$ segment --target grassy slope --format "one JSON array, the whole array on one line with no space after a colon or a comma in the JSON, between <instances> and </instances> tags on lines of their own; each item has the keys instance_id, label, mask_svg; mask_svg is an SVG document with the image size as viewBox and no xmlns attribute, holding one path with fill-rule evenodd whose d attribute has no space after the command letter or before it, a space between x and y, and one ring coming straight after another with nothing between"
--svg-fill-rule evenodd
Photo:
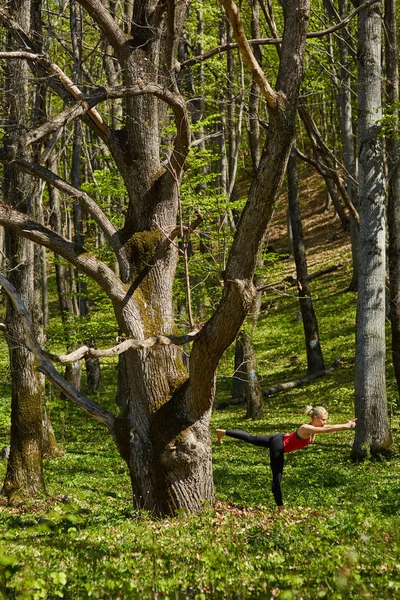
<instances>
[{"instance_id":1,"label":"grassy slope","mask_svg":"<svg viewBox=\"0 0 400 600\"><path fill-rule=\"evenodd\" d=\"M65 456L45 463L48 496L31 501L26 507L9 507L0 503L0 597L11 598L132 598L295 599L400 598L400 485L399 422L396 391L388 359L388 391L395 442L392 460L354 465L349 457L353 433L345 432L319 438L314 446L287 456L283 486L287 510L281 517L275 514L265 451L229 439L214 449L214 471L217 499L216 508L207 508L202 515L154 522L133 510L127 471L102 427L81 414L76 408L54 397L50 405L57 436L65 451ZM355 296L344 292L350 275L347 262L339 272L316 279L312 286L326 364L341 356L344 365L329 376L306 386L267 399L264 420L257 422L245 421L243 406L214 413L213 425L245 428L253 432L291 431L301 423L305 404L323 404L331 413L331 422L341 422L352 416ZM267 299L255 338L264 388L304 375L305 363L302 325L297 319L298 305L293 288ZM310 272L347 257L348 247L343 251L343 236L337 223L322 212L321 198L310 214L305 214L305 231L310 254ZM0 340L0 442L8 442L9 400L4 343ZM221 362L218 399L229 396L230 355ZM282 216L278 208L270 240L278 251L285 251L282 233ZM100 401L112 405L114 368L105 370L107 389ZM293 270L293 264L287 261L275 265L274 281ZM0 462L0 481L5 475L5 461ZM329 251L322 246L328 230ZM293 365L289 357L298 355L300 363Z\"/></svg>"}]
</instances>

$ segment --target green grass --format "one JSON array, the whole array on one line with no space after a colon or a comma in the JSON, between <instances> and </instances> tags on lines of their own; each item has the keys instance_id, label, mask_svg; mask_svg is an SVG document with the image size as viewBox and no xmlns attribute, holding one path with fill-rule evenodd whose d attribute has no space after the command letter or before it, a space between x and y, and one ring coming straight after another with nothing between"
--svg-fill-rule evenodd
<instances>
[{"instance_id":1,"label":"green grass","mask_svg":"<svg viewBox=\"0 0 400 600\"><path fill-rule=\"evenodd\" d=\"M14 508L0 500L0 597L14 599L64 598L74 600L91 598L110 599L209 599L298 600L367 598L392 600L400 597L400 473L398 397L388 354L388 393L395 444L392 459L355 464L350 461L352 431L319 437L313 446L287 456L282 487L287 511L279 516L274 509L266 451L229 439L214 447L214 474L217 502L215 507L205 507L203 514L155 521L134 510L127 469L104 429L70 404L52 395L49 405L57 437L65 452L60 458L45 461L46 495ZM321 404L329 410L332 422L342 422L353 415L354 321L356 302L355 295L344 292L349 274L345 270L313 282L313 292L326 365L341 356L344 365L325 378L265 400L265 418L259 422L245 421L243 406L213 413L212 426L241 427L252 432L291 431L301 423L306 403ZM273 305L261 317L255 340L264 388L304 375L306 367L302 325L296 318L298 303L294 290L273 298ZM10 389L6 371L7 355L4 342L0 339L0 444L8 443ZM221 362L217 401L229 395L232 350ZM116 370L111 364L103 371L107 389L101 401L112 403ZM6 464L0 461L0 482L4 477ZM289 359L297 355L301 362L293 367Z\"/></svg>"}]
</instances>

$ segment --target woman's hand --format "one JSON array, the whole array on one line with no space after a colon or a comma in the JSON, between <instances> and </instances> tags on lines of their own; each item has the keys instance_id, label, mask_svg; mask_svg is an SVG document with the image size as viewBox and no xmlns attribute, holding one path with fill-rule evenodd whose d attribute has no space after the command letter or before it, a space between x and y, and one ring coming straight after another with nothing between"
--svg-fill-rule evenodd
<instances>
[{"instance_id":1,"label":"woman's hand","mask_svg":"<svg viewBox=\"0 0 400 600\"><path fill-rule=\"evenodd\" d=\"M356 419L351 420L350 419L347 423L348 428L350 429L354 429L356 425L356 420L358 419L354 418Z\"/></svg>"}]
</instances>

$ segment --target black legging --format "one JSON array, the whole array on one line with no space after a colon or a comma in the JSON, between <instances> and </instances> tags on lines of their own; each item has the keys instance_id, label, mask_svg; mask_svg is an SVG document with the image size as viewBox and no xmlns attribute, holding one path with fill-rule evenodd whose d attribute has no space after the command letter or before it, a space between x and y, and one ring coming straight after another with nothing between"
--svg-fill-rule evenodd
<instances>
[{"instance_id":1,"label":"black legging","mask_svg":"<svg viewBox=\"0 0 400 600\"><path fill-rule=\"evenodd\" d=\"M226 435L230 437L238 439L257 446L268 447L270 451L270 465L272 473L272 490L276 504L279 506L283 505L280 483L281 483L284 464L284 446L283 444L284 434L281 434L254 436L246 432L239 430L226 430Z\"/></svg>"}]
</instances>

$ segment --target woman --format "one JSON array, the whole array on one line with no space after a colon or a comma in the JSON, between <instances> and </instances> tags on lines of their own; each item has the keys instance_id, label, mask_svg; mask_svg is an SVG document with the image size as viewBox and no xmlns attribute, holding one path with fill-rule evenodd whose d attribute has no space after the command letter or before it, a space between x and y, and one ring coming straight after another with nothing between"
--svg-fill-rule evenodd
<instances>
[{"instance_id":1,"label":"woman","mask_svg":"<svg viewBox=\"0 0 400 600\"><path fill-rule=\"evenodd\" d=\"M329 433L349 429L354 429L355 425L355 420L349 420L346 424L327 425L328 413L322 406L317 407L307 406L305 414L311 416L311 423L302 425L295 431L290 434L276 434L272 435L254 436L241 430L225 430L217 428L216 431L218 443L222 443L222 438L226 435L230 437L242 440L254 445L259 446L268 447L270 451L270 463L272 474L272 490L279 512L284 510L280 485L284 466L284 453L286 453L303 448L314 441L316 434L323 433Z\"/></svg>"}]
</instances>

